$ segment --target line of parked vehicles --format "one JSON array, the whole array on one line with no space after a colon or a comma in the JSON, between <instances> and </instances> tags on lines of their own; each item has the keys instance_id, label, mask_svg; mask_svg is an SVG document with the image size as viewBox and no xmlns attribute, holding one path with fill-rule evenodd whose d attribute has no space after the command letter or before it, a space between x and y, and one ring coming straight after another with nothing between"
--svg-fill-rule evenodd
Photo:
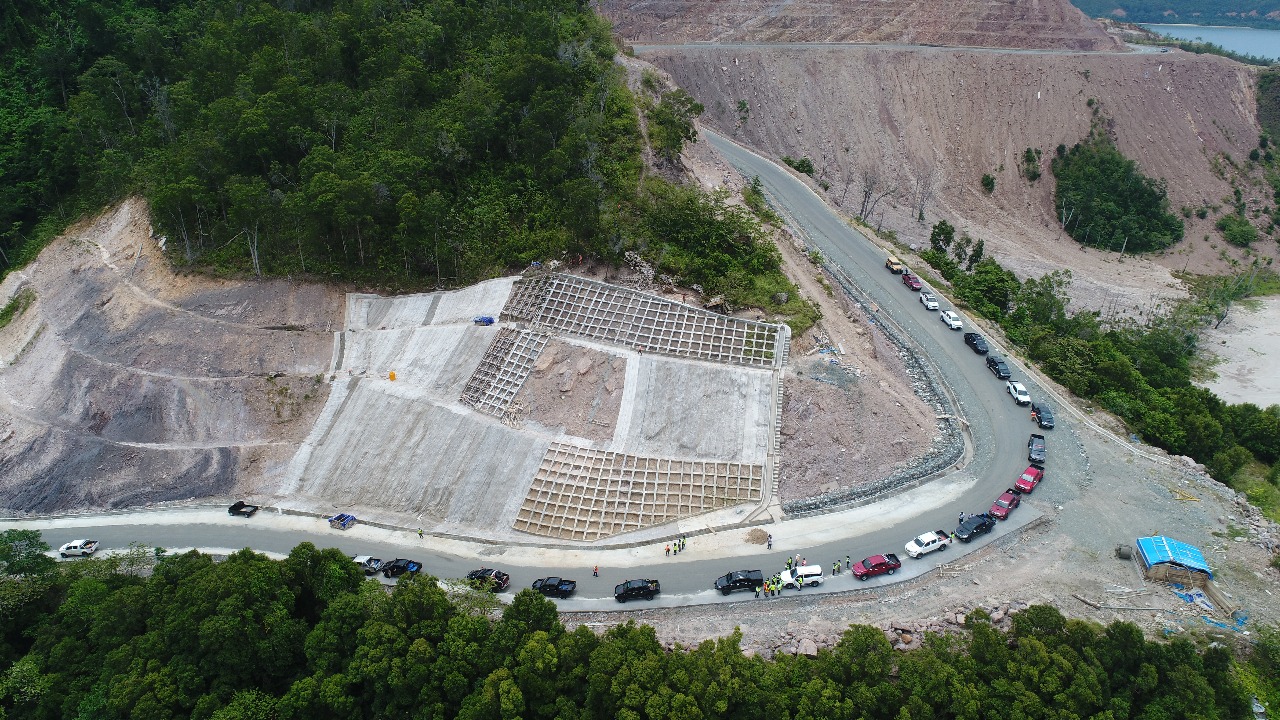
<instances>
[{"instance_id":1,"label":"line of parked vehicles","mask_svg":"<svg viewBox=\"0 0 1280 720\"><path fill-rule=\"evenodd\" d=\"M1028 442L1028 466L1009 488L998 496L986 512L975 514L960 513L955 531L949 532L939 529L921 534L906 543L905 551L908 558L919 559L930 553L944 551L957 540L966 543L992 531L999 520L1005 520L1020 504L1022 495L1031 493L1045 477L1046 442L1042 434L1032 433ZM1001 357L989 354L989 345L981 334L973 331L963 333L963 340L976 354L986 356L986 365L997 379L1006 381L1006 390L1017 406L1029 406L1032 419L1040 429L1051 429L1055 426L1052 411L1046 404L1032 401L1030 394L1022 383L1013 379L1007 362ZM884 266L892 273L901 275L904 286L919 293L918 300L927 311L939 311L941 321L953 330L963 330L963 321L953 310L941 310L938 297L924 288L921 279L912 273L897 257L889 255ZM852 566L852 577L862 581L880 575L893 575L903 564L894 552L870 556ZM739 590L754 590L765 578L760 570L738 570L717 578L713 587L726 595ZM801 587L805 584L818 585L823 583L821 564L792 569L802 571L803 579L800 585L790 584L783 587Z\"/></svg>"},{"instance_id":2,"label":"line of parked vehicles","mask_svg":"<svg viewBox=\"0 0 1280 720\"><path fill-rule=\"evenodd\" d=\"M352 556L352 561L359 565L367 576L373 576L380 573L387 579L397 578L403 575L413 575L422 571L424 565L417 561L401 558L386 561L367 555ZM635 599L651 600L662 592L659 580L649 579L632 579L616 585L614 589L614 597L620 604ZM492 568L479 568L468 573L464 579L471 587L496 593L504 591L510 587L511 577L508 573ZM548 597L567 599L576 593L577 581L556 576L536 579L531 585L531 589Z\"/></svg>"}]
</instances>

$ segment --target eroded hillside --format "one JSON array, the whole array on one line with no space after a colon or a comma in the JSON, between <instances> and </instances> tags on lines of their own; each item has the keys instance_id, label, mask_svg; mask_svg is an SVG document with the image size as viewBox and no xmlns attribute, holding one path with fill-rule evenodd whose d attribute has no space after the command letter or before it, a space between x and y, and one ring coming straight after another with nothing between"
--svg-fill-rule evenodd
<instances>
[{"instance_id":1,"label":"eroded hillside","mask_svg":"<svg viewBox=\"0 0 1280 720\"><path fill-rule=\"evenodd\" d=\"M335 319L341 317L341 294L330 287L275 281L257 283L224 281L174 274L151 236L145 205L135 199L78 226L45 250L34 264L5 278L0 298L26 292L33 302L0 331L0 507L23 512L53 512L92 507L119 507L252 490L282 472L329 393L321 375L329 367Z\"/></svg>"},{"instance_id":2,"label":"eroded hillside","mask_svg":"<svg viewBox=\"0 0 1280 720\"><path fill-rule=\"evenodd\" d=\"M653 49L639 56L663 69L707 107L702 121L720 133L774 157L811 157L816 180L830 185L824 197L850 215L859 214L860 198L869 174L877 175L881 191L892 189L870 217L871 225L895 230L904 243L926 244L930 225L942 216L986 243L987 252L1022 275L1069 267L1075 274L1074 299L1089 307L1153 307L1152 296L1182 293L1171 273L1184 268L1221 271L1242 254L1221 242L1212 227L1214 216L1187 219L1187 239L1159 258L1120 260L1116 254L1083 250L1054 223L1050 161L1056 147L1081 141L1096 121L1113 131L1120 149L1146 173L1167 182L1172 208L1229 205L1233 189L1226 180L1227 158L1243 159L1257 142L1252 70L1221 58L1186 54L1038 54L983 52L934 48L898 49L843 47L711 47ZM1027 147L1041 149L1041 179L1031 183L1019 173L1020 158ZM924 223L918 222L912 196L922 183L929 191ZM1262 185L1245 185L1248 206L1261 207L1269 191ZM988 197L978 182L985 172L996 176L996 191ZM1261 252L1275 254L1274 243L1262 243ZM745 122L739 101L748 105Z\"/></svg>"},{"instance_id":3,"label":"eroded hillside","mask_svg":"<svg viewBox=\"0 0 1280 720\"><path fill-rule=\"evenodd\" d=\"M1008 48L1043 48L1097 50L1118 48L1117 42L1065 0L961 0L942 4L932 0L909 0L801 1L757 0L729 3L706 0L664 0L656 2L629 0L599 0L598 8L614 25L616 34L631 43L735 42L754 43L821 42L887 43Z\"/></svg>"}]
</instances>

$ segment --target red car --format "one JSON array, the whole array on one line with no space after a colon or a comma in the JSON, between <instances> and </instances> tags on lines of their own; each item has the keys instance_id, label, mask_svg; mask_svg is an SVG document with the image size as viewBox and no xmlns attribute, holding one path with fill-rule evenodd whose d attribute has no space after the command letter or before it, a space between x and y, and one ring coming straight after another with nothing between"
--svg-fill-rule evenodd
<instances>
[{"instance_id":1,"label":"red car","mask_svg":"<svg viewBox=\"0 0 1280 720\"><path fill-rule=\"evenodd\" d=\"M1020 494L1014 488L1008 488L993 504L988 514L997 519L1002 520L1007 519L1011 511L1019 506L1020 502Z\"/></svg>"},{"instance_id":2,"label":"red car","mask_svg":"<svg viewBox=\"0 0 1280 720\"><path fill-rule=\"evenodd\" d=\"M871 556L853 565L852 572L857 579L864 581L873 576L880 575L891 575L902 565L895 553L888 554Z\"/></svg>"},{"instance_id":3,"label":"red car","mask_svg":"<svg viewBox=\"0 0 1280 720\"><path fill-rule=\"evenodd\" d=\"M1031 464L1028 467L1015 482L1015 489L1020 492L1025 493L1031 493L1034 489L1044 478L1044 466L1037 464Z\"/></svg>"},{"instance_id":4,"label":"red car","mask_svg":"<svg viewBox=\"0 0 1280 720\"><path fill-rule=\"evenodd\" d=\"M922 289L922 284L919 278L911 273L907 272L903 274L902 279L903 284L910 288L912 290L918 291Z\"/></svg>"}]
</instances>

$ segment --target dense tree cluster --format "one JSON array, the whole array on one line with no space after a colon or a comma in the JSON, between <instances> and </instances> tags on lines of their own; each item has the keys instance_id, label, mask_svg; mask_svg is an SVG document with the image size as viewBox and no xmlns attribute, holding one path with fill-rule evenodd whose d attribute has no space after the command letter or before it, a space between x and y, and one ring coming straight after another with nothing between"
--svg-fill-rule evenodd
<instances>
[{"instance_id":1,"label":"dense tree cluster","mask_svg":"<svg viewBox=\"0 0 1280 720\"><path fill-rule=\"evenodd\" d=\"M1170 213L1164 183L1146 177L1139 172L1134 162L1124 157L1105 134L1096 131L1089 139L1068 149L1060 145L1050 167L1056 178L1055 203L1059 222L1072 238L1085 245L1114 251L1145 252L1164 249L1183 237L1183 222Z\"/></svg>"},{"instance_id":2,"label":"dense tree cluster","mask_svg":"<svg viewBox=\"0 0 1280 720\"><path fill-rule=\"evenodd\" d=\"M643 86L639 98L628 88L605 22L579 0L536 0L518 3L390 2L383 0L199 0L179 4L163 0L31 0L3 18L7 48L0 76L0 264L4 272L31 259L57 223L131 192L143 192L175 263L230 272L346 279L391 290L464 284L547 258L593 256L618 263L628 249L640 251L662 272L739 305L769 306L771 293L798 295L779 271L779 258L752 215L715 198L644 175L639 107L646 109L648 139L656 155L672 162L696 135L691 122L703 108L685 91ZM801 333L813 321L811 307L773 307Z\"/></svg>"},{"instance_id":3,"label":"dense tree cluster","mask_svg":"<svg viewBox=\"0 0 1280 720\"><path fill-rule=\"evenodd\" d=\"M1248 706L1229 651L1219 646L1201 651L1187 641L1149 643L1133 624L1117 623L1105 628L1066 619L1053 607L1037 606L1015 616L1011 634L1002 634L977 612L963 635L927 637L921 650L894 652L881 630L853 625L834 648L810 657L748 658L739 649L740 634L670 653L657 641L653 628L627 623L598 636L583 626L569 633L549 601L526 589L497 615L488 608L453 601L431 577L403 578L389 594L340 553L303 544L280 562L243 550L220 564L196 553L164 558L145 579L99 559L60 568L3 567L3 600L13 600L16 587L36 588L20 601L0 603L4 632L0 655L0 717L159 720L178 718L310 720L368 718L717 718L777 720L790 718L981 719L1008 718L1239 718ZM30 553L33 532L7 531L0 545L22 544L16 554Z\"/></svg>"},{"instance_id":4,"label":"dense tree cluster","mask_svg":"<svg viewBox=\"0 0 1280 720\"><path fill-rule=\"evenodd\" d=\"M1263 409L1251 403L1229 404L1192 382L1192 362L1197 349L1198 332L1205 321L1224 315L1230 302L1249 294L1248 278L1212 280L1195 299L1143 324L1124 318L1102 318L1095 312L1067 313L1069 271L1059 271L1023 282L992 259L981 256L982 242L956 237L954 228L943 220L933 227L930 249L920 255L952 284L956 297L977 313L999 323L1009 337L1049 376L1079 397L1094 401L1119 416L1147 441L1174 454L1190 456L1208 467L1214 477L1225 483L1251 459L1273 466L1280 457L1280 404Z\"/></svg>"},{"instance_id":5,"label":"dense tree cluster","mask_svg":"<svg viewBox=\"0 0 1280 720\"><path fill-rule=\"evenodd\" d=\"M63 190L74 187L102 200L141 188L181 261L263 273L474 280L503 267L566 251L589 251L638 181L638 134L633 102L622 84L605 22L573 0L545 0L497 6L462 2L395 3L378 0L197 2L47 0L8 33L28 50L7 56L8 112L15 114L3 153L22 162L3 171L16 185L0 207L0 228L28 222Z\"/></svg>"}]
</instances>

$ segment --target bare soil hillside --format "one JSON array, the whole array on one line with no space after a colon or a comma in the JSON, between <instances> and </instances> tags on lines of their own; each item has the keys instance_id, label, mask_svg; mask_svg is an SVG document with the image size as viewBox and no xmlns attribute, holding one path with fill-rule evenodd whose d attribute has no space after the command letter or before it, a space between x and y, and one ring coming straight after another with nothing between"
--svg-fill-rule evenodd
<instances>
[{"instance_id":1,"label":"bare soil hillside","mask_svg":"<svg viewBox=\"0 0 1280 720\"><path fill-rule=\"evenodd\" d=\"M612 21L619 36L632 43L735 42L832 42L893 43L1010 48L1047 48L1085 50L1115 49L1119 44L1066 0L964 0L942 3L932 0L853 0L748 0L730 3L711 0L600 0L597 4L602 14Z\"/></svg>"},{"instance_id":2,"label":"bare soil hillside","mask_svg":"<svg viewBox=\"0 0 1280 720\"><path fill-rule=\"evenodd\" d=\"M0 304L21 293L32 301L0 334L0 510L44 512L123 506L253 491L260 481L278 475L311 425L329 390L321 375L329 366L335 318L341 318L341 294L329 287L285 282L235 282L173 273L152 236L145 205L135 199L69 230L24 270L9 275L0 287Z\"/></svg>"},{"instance_id":3,"label":"bare soil hillside","mask_svg":"<svg viewBox=\"0 0 1280 720\"><path fill-rule=\"evenodd\" d=\"M707 107L701 120L715 130L770 156L811 157L828 201L850 215L857 215L869 171L878 173L881 189L893 189L868 219L871 225L894 230L903 244L926 245L930 225L942 216L986 243L987 252L1024 277L1067 267L1075 273L1074 300L1083 306L1139 313L1183 292L1172 271L1224 272L1247 253L1222 243L1212 225L1215 216L1187 219L1187 240L1161 256L1136 259L1082 248L1060 231L1053 214L1051 158L1058 144L1072 145L1087 136L1094 121L1110 126L1120 149L1146 173L1167 182L1172 208L1230 207L1234 170L1227 158L1240 163L1257 142L1253 70L1222 58L1186 54L1019 54L926 48L900 49L843 47L783 48L709 46L646 51L641 57L661 68ZM1031 183L1019 173L1020 158L1027 147L1041 149L1041 179ZM1250 208L1265 206L1270 189L1246 176L1240 181ZM931 192L920 224L910 198L920 183ZM985 172L996 176L995 193L987 196L978 182ZM1254 250L1274 257L1276 244L1263 241ZM738 102L749 106L745 123Z\"/></svg>"}]
</instances>

